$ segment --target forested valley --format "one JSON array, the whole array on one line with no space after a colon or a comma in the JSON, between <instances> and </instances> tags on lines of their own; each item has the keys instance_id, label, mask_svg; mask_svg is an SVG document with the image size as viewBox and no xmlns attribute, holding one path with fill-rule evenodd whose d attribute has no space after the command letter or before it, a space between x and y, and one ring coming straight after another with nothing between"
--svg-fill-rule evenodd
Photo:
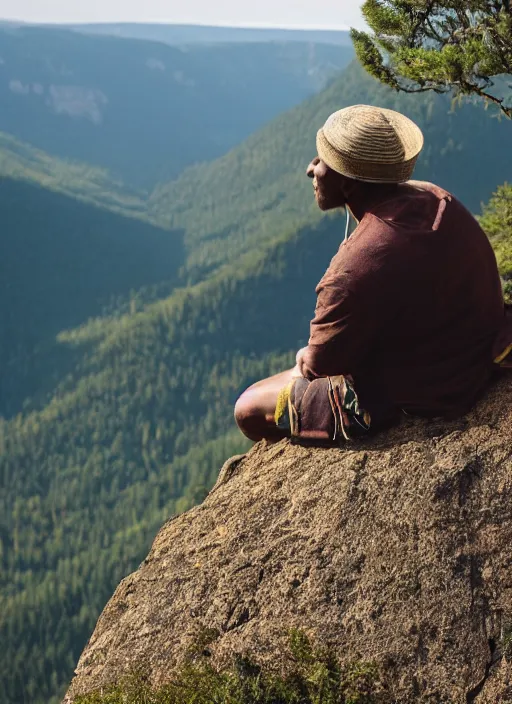
<instances>
[{"instance_id":1,"label":"forested valley","mask_svg":"<svg viewBox=\"0 0 512 704\"><path fill-rule=\"evenodd\" d=\"M315 207L305 168L314 155L316 131L330 113L349 104L371 103L404 111L424 128L427 145L416 175L454 191L477 215L511 173L506 155L512 149L512 130L503 120L492 123L481 105L468 103L455 109L447 95L400 95L380 85L353 62L316 94L294 107L276 101L225 141L201 123L215 149L185 150L197 128L188 112L182 116L192 129L187 139L162 122L152 142L120 132L116 155L107 149L113 133L79 132L90 124L64 113L45 112L42 126L0 113L0 199L2 254L0 261L0 362L0 644L0 703L57 704L102 608L120 580L142 561L160 525L203 499L224 461L248 446L234 425L232 407L239 393L253 381L291 365L296 350L306 342L315 301L314 288L342 240L343 224L339 215L321 216ZM485 209L483 222L494 244L506 286L512 275L512 188L503 185ZM172 48L144 43L143 55L157 56ZM264 75L258 96L280 88ZM195 115L205 115L207 100L186 107ZM149 108L140 125L151 132L149 116L158 107ZM22 86L33 85L19 70L15 75ZM117 124L115 113L94 126ZM63 133L48 121L62 117ZM131 51L117 38L114 51ZM172 141L183 146L183 153L173 152ZM295 62L298 43L286 61ZM228 113L218 113L218 128ZM160 167L153 169L160 148ZM241 113L248 107L240 97Z\"/></svg>"}]
</instances>

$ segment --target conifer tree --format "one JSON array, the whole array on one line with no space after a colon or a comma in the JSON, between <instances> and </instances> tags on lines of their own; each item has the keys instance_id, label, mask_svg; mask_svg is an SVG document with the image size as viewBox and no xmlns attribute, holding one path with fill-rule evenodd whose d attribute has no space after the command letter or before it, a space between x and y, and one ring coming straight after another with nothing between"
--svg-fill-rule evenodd
<instances>
[{"instance_id":1,"label":"conifer tree","mask_svg":"<svg viewBox=\"0 0 512 704\"><path fill-rule=\"evenodd\" d=\"M432 90L441 93L453 91L456 96L476 95L497 106L507 117L512 118L512 0L365 0L362 13L373 33L352 30L352 38L358 58L369 73L397 90L409 92L421 92Z\"/></svg>"}]
</instances>

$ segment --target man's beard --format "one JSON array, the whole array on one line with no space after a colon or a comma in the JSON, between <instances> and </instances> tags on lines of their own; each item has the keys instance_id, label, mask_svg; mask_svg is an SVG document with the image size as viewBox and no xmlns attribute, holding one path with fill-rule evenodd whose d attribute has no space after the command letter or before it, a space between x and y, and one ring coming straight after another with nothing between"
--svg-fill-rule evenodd
<instances>
[{"instance_id":1,"label":"man's beard","mask_svg":"<svg viewBox=\"0 0 512 704\"><path fill-rule=\"evenodd\" d=\"M345 199L338 193L335 195L329 196L329 194L324 194L318 187L315 181L313 181L313 188L317 205L322 211L326 211L341 208L346 208L347 206Z\"/></svg>"}]
</instances>

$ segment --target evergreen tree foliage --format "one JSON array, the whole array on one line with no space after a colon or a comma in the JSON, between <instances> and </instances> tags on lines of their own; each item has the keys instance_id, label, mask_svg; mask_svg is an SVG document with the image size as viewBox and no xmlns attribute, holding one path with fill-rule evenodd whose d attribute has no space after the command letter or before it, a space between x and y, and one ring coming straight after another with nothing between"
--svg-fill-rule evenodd
<instances>
[{"instance_id":1,"label":"evergreen tree foliage","mask_svg":"<svg viewBox=\"0 0 512 704\"><path fill-rule=\"evenodd\" d=\"M504 115L512 118L512 93L510 79L512 72L512 5L509 0L366 0L363 6L363 14L373 33L352 30L352 37L358 58L369 73L394 89L409 92L420 92L431 90L442 93L453 90L457 96L471 95L478 96L497 106Z\"/></svg>"},{"instance_id":2,"label":"evergreen tree foliage","mask_svg":"<svg viewBox=\"0 0 512 704\"><path fill-rule=\"evenodd\" d=\"M505 292L508 302L512 303L512 185L507 183L498 188L488 204L484 207L483 214L479 219L482 226L488 235L495 251L501 276L504 281Z\"/></svg>"}]
</instances>

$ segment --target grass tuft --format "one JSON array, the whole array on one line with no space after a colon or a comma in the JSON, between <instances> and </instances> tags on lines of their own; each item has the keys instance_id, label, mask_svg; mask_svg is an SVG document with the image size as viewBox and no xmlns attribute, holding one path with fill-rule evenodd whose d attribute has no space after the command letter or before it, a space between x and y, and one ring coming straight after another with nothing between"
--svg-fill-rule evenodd
<instances>
[{"instance_id":1,"label":"grass tuft","mask_svg":"<svg viewBox=\"0 0 512 704\"><path fill-rule=\"evenodd\" d=\"M211 664L209 645L219 636L213 630L206 633L189 652L187 660L172 681L156 689L152 688L147 673L139 670L106 691L92 693L75 699L73 704L385 704L391 701L374 662L357 662L348 666L342 665L330 649L313 646L308 637L301 631L295 630L290 633L286 672L279 674L265 670L247 657L235 656L230 667L220 671Z\"/></svg>"}]
</instances>

